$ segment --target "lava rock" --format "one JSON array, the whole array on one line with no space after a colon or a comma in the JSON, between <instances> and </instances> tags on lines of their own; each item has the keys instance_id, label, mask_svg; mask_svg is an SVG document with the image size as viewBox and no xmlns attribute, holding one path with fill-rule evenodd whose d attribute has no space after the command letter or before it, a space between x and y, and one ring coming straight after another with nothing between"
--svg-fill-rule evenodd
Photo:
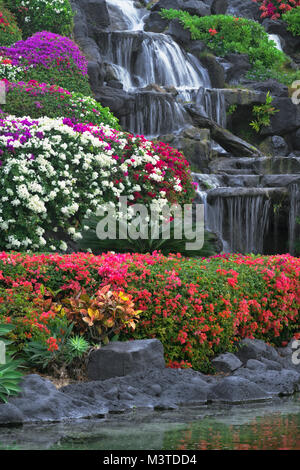
<instances>
[{"instance_id":1,"label":"lava rock","mask_svg":"<svg viewBox=\"0 0 300 470\"><path fill-rule=\"evenodd\" d=\"M159 33L163 32L167 27L169 23L169 21L163 18L162 17L157 11L152 11L149 16L145 22L144 29L146 31L150 31L154 32Z\"/></svg>"},{"instance_id":2,"label":"lava rock","mask_svg":"<svg viewBox=\"0 0 300 470\"><path fill-rule=\"evenodd\" d=\"M226 372L232 372L242 366L242 362L233 354L231 353L226 353L221 355L220 355L214 359L212 361L213 366L215 367L217 371L228 373Z\"/></svg>"},{"instance_id":3,"label":"lava rock","mask_svg":"<svg viewBox=\"0 0 300 470\"><path fill-rule=\"evenodd\" d=\"M239 349L236 353L236 356L245 364L250 359L255 359L259 361L263 357L271 360L280 361L280 357L277 351L273 347L268 345L261 340L255 339L245 338L240 342Z\"/></svg>"},{"instance_id":4,"label":"lava rock","mask_svg":"<svg viewBox=\"0 0 300 470\"><path fill-rule=\"evenodd\" d=\"M270 79L262 82L243 80L242 83L248 87L248 88L265 93L265 94L269 91L272 96L282 97L287 98L289 94L288 87L285 85L278 82L278 81L274 79Z\"/></svg>"},{"instance_id":5,"label":"lava rock","mask_svg":"<svg viewBox=\"0 0 300 470\"><path fill-rule=\"evenodd\" d=\"M287 134L296 130L300 128L300 106L295 105L290 98L283 98L275 97L272 103L273 107L278 110L270 119L271 123L270 126L262 128L261 133L263 135L277 135L281 136Z\"/></svg>"},{"instance_id":6,"label":"lava rock","mask_svg":"<svg viewBox=\"0 0 300 470\"><path fill-rule=\"evenodd\" d=\"M170 21L168 29L167 28L166 34L168 34L177 42L181 44L187 44L191 42L191 34L189 30L184 28L180 21L178 19L174 19Z\"/></svg>"},{"instance_id":7,"label":"lava rock","mask_svg":"<svg viewBox=\"0 0 300 470\"><path fill-rule=\"evenodd\" d=\"M264 400L269 399L269 395L261 388L256 384L251 381L246 379L242 377L230 376L232 377L226 377L221 381L217 384L212 386L208 396L209 400L216 401L234 403L243 403L260 400Z\"/></svg>"},{"instance_id":8,"label":"lava rock","mask_svg":"<svg viewBox=\"0 0 300 470\"><path fill-rule=\"evenodd\" d=\"M224 88L225 86L225 74L224 67L220 64L218 60L213 54L207 53L199 58L202 64L207 70L210 78L212 88Z\"/></svg>"},{"instance_id":9,"label":"lava rock","mask_svg":"<svg viewBox=\"0 0 300 470\"><path fill-rule=\"evenodd\" d=\"M265 364L262 362L255 359L249 359L246 364L246 367L251 370L266 370L267 368L266 364Z\"/></svg>"},{"instance_id":10,"label":"lava rock","mask_svg":"<svg viewBox=\"0 0 300 470\"><path fill-rule=\"evenodd\" d=\"M116 115L119 118L128 115L134 111L135 103L135 98L133 94L127 93L125 90L104 86L96 90L96 95L95 93L96 100L100 102L104 107L109 107L112 113Z\"/></svg>"},{"instance_id":11,"label":"lava rock","mask_svg":"<svg viewBox=\"0 0 300 470\"><path fill-rule=\"evenodd\" d=\"M266 155L277 156L287 156L289 153L289 149L288 145L283 137L279 136L272 136L268 137L260 143L259 147L262 152Z\"/></svg>"},{"instance_id":12,"label":"lava rock","mask_svg":"<svg viewBox=\"0 0 300 470\"><path fill-rule=\"evenodd\" d=\"M272 396L281 395L290 395L300 390L300 375L297 371L284 369L280 371L270 370L266 370L262 371L258 370L254 371L247 368L241 368L234 372L234 376L242 377L249 380L254 383L267 393L272 394Z\"/></svg>"},{"instance_id":13,"label":"lava rock","mask_svg":"<svg viewBox=\"0 0 300 470\"><path fill-rule=\"evenodd\" d=\"M211 7L211 13L214 15L223 15L226 13L228 6L228 0L213 0Z\"/></svg>"},{"instance_id":14,"label":"lava rock","mask_svg":"<svg viewBox=\"0 0 300 470\"><path fill-rule=\"evenodd\" d=\"M232 84L239 83L241 79L252 67L249 60L249 56L246 54L242 54L230 53L225 56L225 61L231 65L228 67L226 67L225 78L227 83Z\"/></svg>"},{"instance_id":15,"label":"lava rock","mask_svg":"<svg viewBox=\"0 0 300 470\"><path fill-rule=\"evenodd\" d=\"M0 423L1 425L8 424L22 424L24 420L24 416L22 412L15 406L11 403L2 403L4 404L0 404Z\"/></svg>"},{"instance_id":16,"label":"lava rock","mask_svg":"<svg viewBox=\"0 0 300 470\"><path fill-rule=\"evenodd\" d=\"M142 340L123 342L113 342L91 353L88 363L87 372L89 379L94 380L105 380L114 377L119 377L153 368L165 368L164 353L162 343L156 339Z\"/></svg>"},{"instance_id":17,"label":"lava rock","mask_svg":"<svg viewBox=\"0 0 300 470\"><path fill-rule=\"evenodd\" d=\"M260 20L261 11L259 9L258 5L255 3L250 1L240 0L230 0L229 5L227 10L227 14L239 17L247 18L249 19Z\"/></svg>"}]
</instances>

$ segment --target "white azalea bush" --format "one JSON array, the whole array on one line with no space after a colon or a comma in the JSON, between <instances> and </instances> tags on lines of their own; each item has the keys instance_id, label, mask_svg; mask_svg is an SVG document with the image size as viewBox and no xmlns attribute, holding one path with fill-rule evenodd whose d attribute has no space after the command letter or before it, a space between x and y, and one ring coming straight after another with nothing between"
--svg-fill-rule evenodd
<instances>
[{"instance_id":1,"label":"white azalea bush","mask_svg":"<svg viewBox=\"0 0 300 470\"><path fill-rule=\"evenodd\" d=\"M154 202L159 208L170 202L190 202L194 194L188 164L178 152L164 144L155 144L142 137L138 137L117 131L107 126L100 127L91 125L75 124L69 119L42 118L34 120L28 117L18 118L13 115L0 120L0 248L4 250L67 250L69 239L77 240L81 238L83 220L96 211L99 206L105 202L117 203L119 196L127 196L129 201L143 203Z\"/></svg>"}]
</instances>

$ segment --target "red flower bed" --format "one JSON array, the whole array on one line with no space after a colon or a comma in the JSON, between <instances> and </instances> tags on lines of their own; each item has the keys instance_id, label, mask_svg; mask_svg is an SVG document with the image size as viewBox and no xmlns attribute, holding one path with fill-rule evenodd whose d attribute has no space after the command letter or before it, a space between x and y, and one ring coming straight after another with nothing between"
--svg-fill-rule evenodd
<instances>
[{"instance_id":1,"label":"red flower bed","mask_svg":"<svg viewBox=\"0 0 300 470\"><path fill-rule=\"evenodd\" d=\"M238 340L245 337L262 339L277 346L299 334L300 286L300 259L289 255L261 256L226 255L203 259L187 259L177 256L165 257L158 253L151 255L109 253L101 256L80 253L69 255L27 255L0 253L0 315L7 321L18 325L14 339L22 346L27 339L38 334L43 335L50 346L54 345L51 323L64 314L61 309L58 314L53 306L59 304L63 298L72 297L80 291L92 295L102 286L110 284L115 291L122 291L132 296L135 308L142 311L136 330L123 333L123 339L156 337L164 343L167 364L172 367L192 367L204 371L209 370L210 359L213 355L234 349Z\"/></svg>"},{"instance_id":2,"label":"red flower bed","mask_svg":"<svg viewBox=\"0 0 300 470\"><path fill-rule=\"evenodd\" d=\"M286 13L294 8L300 6L300 0L252 0L256 3L260 4L260 10L262 11L261 18L265 18L269 17L273 20L280 18L282 14Z\"/></svg>"}]
</instances>

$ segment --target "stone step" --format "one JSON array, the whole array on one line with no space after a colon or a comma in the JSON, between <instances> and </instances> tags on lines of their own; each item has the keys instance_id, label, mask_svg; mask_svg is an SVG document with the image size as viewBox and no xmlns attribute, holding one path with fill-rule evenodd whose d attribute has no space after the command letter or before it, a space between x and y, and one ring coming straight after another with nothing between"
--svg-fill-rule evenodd
<instances>
[{"instance_id":1,"label":"stone step","mask_svg":"<svg viewBox=\"0 0 300 470\"><path fill-rule=\"evenodd\" d=\"M220 158L211 162L210 167L211 172L217 174L237 175L238 174L249 174L257 175L261 174L265 175L292 174L300 174L300 157L296 156L290 157L274 157L252 158Z\"/></svg>"}]
</instances>

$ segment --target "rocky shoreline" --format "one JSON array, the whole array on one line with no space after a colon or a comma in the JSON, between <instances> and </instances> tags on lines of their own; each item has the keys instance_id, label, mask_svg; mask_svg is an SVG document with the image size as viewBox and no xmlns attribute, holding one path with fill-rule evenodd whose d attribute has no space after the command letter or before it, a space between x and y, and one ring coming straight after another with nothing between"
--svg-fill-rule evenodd
<instances>
[{"instance_id":1,"label":"rocky shoreline","mask_svg":"<svg viewBox=\"0 0 300 470\"><path fill-rule=\"evenodd\" d=\"M189 369L171 369L163 367L163 355L160 362L158 356L164 352L159 340L141 340L130 344L129 358L137 357L137 369L131 368L126 375L72 384L57 389L52 382L34 374L27 375L22 382L22 393L5 404L0 404L0 425L17 425L36 422L56 422L73 419L104 418L110 413L124 413L134 409L163 410L171 410L183 406L194 406L212 404L243 404L273 400L277 397L292 395L300 391L300 365L295 365L292 361L292 341L287 347L276 349L259 340L244 339L240 344L240 348L236 354L226 353L214 359L213 363L218 373L214 375L208 375ZM154 365L150 366L149 344L155 355ZM148 366L142 364L142 358L145 354L145 348ZM121 363L117 344L109 349L117 348L118 365ZM141 355L132 349L133 343L139 343L137 348ZM124 342L122 346L124 356ZM111 364L111 370L115 369Z\"/></svg>"}]
</instances>

